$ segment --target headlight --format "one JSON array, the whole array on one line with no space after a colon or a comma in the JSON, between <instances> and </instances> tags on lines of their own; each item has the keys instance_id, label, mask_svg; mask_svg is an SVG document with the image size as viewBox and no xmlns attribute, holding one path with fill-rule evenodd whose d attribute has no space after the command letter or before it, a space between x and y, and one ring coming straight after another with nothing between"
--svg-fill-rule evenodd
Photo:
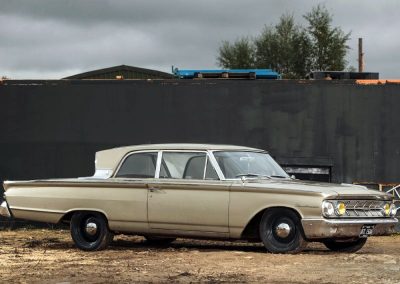
<instances>
[{"instance_id":1,"label":"headlight","mask_svg":"<svg viewBox=\"0 0 400 284\"><path fill-rule=\"evenodd\" d=\"M397 209L394 203L392 203L390 207L391 208L390 211L390 215L391 217L395 217L397 212Z\"/></svg>"},{"instance_id":2,"label":"headlight","mask_svg":"<svg viewBox=\"0 0 400 284\"><path fill-rule=\"evenodd\" d=\"M330 217L334 215L335 214L335 210L334 206L331 202L327 201L323 201L322 206L322 212L325 217Z\"/></svg>"},{"instance_id":3,"label":"headlight","mask_svg":"<svg viewBox=\"0 0 400 284\"><path fill-rule=\"evenodd\" d=\"M341 216L345 214L346 212L346 207L345 203L341 202L338 202L336 205L336 209L337 215Z\"/></svg>"}]
</instances>

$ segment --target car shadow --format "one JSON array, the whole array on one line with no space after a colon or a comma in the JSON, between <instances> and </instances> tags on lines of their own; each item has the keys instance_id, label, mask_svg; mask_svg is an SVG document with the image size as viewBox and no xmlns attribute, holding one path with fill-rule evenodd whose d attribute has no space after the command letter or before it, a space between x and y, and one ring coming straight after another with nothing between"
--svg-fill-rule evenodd
<instances>
[{"instance_id":1,"label":"car shadow","mask_svg":"<svg viewBox=\"0 0 400 284\"><path fill-rule=\"evenodd\" d=\"M191 239L179 239L168 245L156 245L147 243L145 240L138 241L122 240L116 240L112 242L108 248L108 250L124 250L129 249L141 251L145 250L152 251L198 251L202 252L223 251L253 252L256 253L268 253L261 243L253 243L229 241L215 241ZM306 247L301 253L304 254L321 254L334 253L327 249L322 245L317 245L313 244Z\"/></svg>"},{"instance_id":2,"label":"car shadow","mask_svg":"<svg viewBox=\"0 0 400 284\"><path fill-rule=\"evenodd\" d=\"M143 237L131 237L117 238L111 242L106 251L124 251L129 250L138 252L177 251L181 252L192 251L204 252L223 251L247 252L260 253L268 253L262 244L263 243L255 243L239 241L202 240L194 239L183 239L179 238L169 245L156 245L148 243ZM73 249L77 249L75 245L72 241L68 241L64 239L52 238L46 238L42 239L34 239L24 242L23 248L41 248L58 250ZM309 243L307 247L300 253L304 254L323 255L337 254L337 252L333 252L327 249L324 245L317 243ZM357 253L363 253L362 251Z\"/></svg>"}]
</instances>

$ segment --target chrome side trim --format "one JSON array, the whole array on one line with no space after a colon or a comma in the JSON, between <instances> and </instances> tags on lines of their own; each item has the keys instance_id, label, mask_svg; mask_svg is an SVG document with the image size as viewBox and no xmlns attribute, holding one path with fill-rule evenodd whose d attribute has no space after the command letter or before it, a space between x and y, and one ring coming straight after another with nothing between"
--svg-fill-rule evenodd
<instances>
[{"instance_id":1,"label":"chrome side trim","mask_svg":"<svg viewBox=\"0 0 400 284\"><path fill-rule=\"evenodd\" d=\"M11 213L8 207L8 205L6 201L3 201L0 206L0 214L1 216L8 217L8 218L12 217Z\"/></svg>"},{"instance_id":2,"label":"chrome side trim","mask_svg":"<svg viewBox=\"0 0 400 284\"><path fill-rule=\"evenodd\" d=\"M33 208L24 207L20 207L12 206L11 209L23 211L41 212L46 213L60 214L64 214L68 212L65 211L59 210L41 209Z\"/></svg>"}]
</instances>

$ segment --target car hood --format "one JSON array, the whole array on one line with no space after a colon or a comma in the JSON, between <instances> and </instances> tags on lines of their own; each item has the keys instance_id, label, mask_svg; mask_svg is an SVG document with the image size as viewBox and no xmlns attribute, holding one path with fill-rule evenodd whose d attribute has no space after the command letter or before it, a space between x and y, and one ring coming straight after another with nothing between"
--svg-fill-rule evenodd
<instances>
[{"instance_id":1,"label":"car hood","mask_svg":"<svg viewBox=\"0 0 400 284\"><path fill-rule=\"evenodd\" d=\"M349 184L341 184L318 182L300 180L278 179L270 179L266 180L254 179L249 179L245 181L245 187L252 187L270 189L284 189L296 191L319 193L326 197L341 198L350 198L354 197L361 198L373 198L392 199L392 196L389 194L368 188L364 186Z\"/></svg>"}]
</instances>

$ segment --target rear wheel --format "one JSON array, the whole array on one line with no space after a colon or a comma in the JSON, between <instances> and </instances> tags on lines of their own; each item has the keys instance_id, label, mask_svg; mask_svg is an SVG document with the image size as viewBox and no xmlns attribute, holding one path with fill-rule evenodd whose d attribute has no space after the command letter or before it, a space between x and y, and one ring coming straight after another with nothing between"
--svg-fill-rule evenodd
<instances>
[{"instance_id":1,"label":"rear wheel","mask_svg":"<svg viewBox=\"0 0 400 284\"><path fill-rule=\"evenodd\" d=\"M330 239L323 241L324 245L329 249L333 251L340 252L347 252L352 253L357 251L361 249L365 244L367 240L367 238L356 238L358 239L346 240L338 240Z\"/></svg>"},{"instance_id":2,"label":"rear wheel","mask_svg":"<svg viewBox=\"0 0 400 284\"><path fill-rule=\"evenodd\" d=\"M105 249L112 240L114 234L109 230L106 218L102 214L95 212L77 212L72 216L70 224L71 235L73 240L78 248L87 251L93 251Z\"/></svg>"},{"instance_id":3,"label":"rear wheel","mask_svg":"<svg viewBox=\"0 0 400 284\"><path fill-rule=\"evenodd\" d=\"M262 217L260 224L260 237L265 247L269 252L276 253L297 253L303 250L306 244L306 242L303 237L301 224L299 218L296 213L288 209L283 209L277 208L275 209L267 210Z\"/></svg>"},{"instance_id":4,"label":"rear wheel","mask_svg":"<svg viewBox=\"0 0 400 284\"><path fill-rule=\"evenodd\" d=\"M145 236L146 242L147 243L151 245L162 246L167 246L172 243L172 242L176 240L176 238L161 237L155 236Z\"/></svg>"}]
</instances>

